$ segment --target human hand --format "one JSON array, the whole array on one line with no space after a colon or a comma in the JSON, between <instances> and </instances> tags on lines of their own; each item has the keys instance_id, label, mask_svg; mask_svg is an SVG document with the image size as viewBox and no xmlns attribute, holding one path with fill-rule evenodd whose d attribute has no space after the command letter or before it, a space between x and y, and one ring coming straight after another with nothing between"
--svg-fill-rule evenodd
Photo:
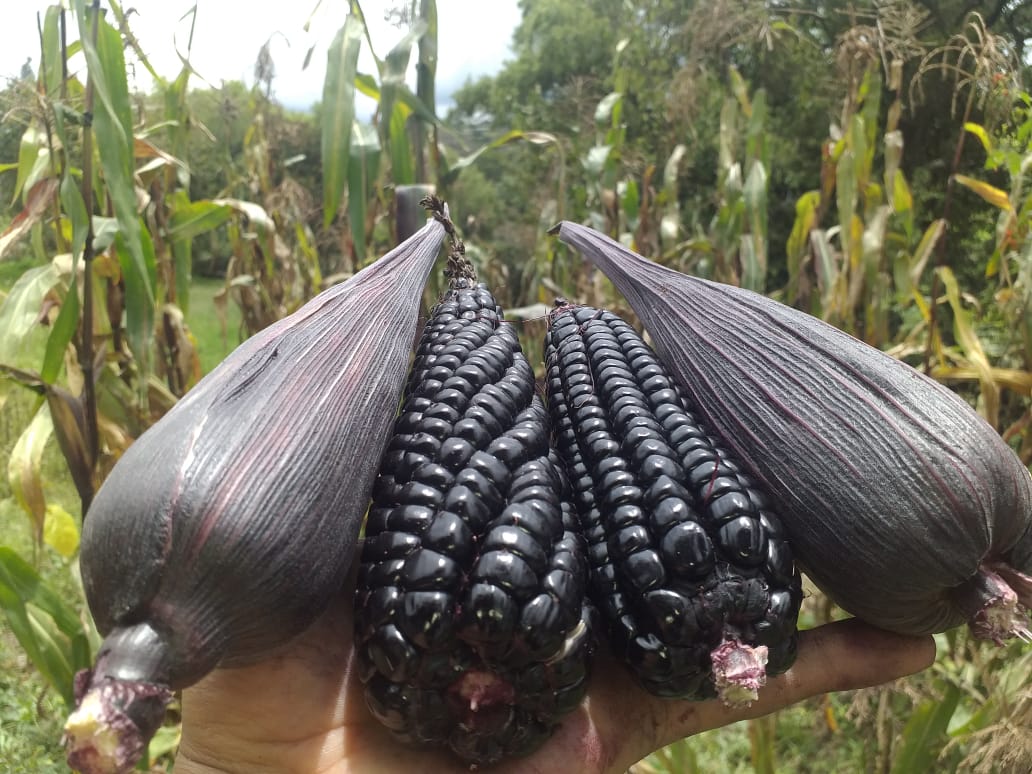
<instances>
[{"instance_id":1,"label":"human hand","mask_svg":"<svg viewBox=\"0 0 1032 774\"><path fill-rule=\"evenodd\" d=\"M399 744L367 711L355 667L352 640L351 593L339 598L327 613L287 649L256 666L219 670L183 693L183 736L176 764L176 774L262 773L342 774L346 772L436 774L469 770L447 751L414 750ZM849 619L800 633L799 656L791 671L769 680L754 704L746 708L728 708L717 700L697 702L655 698L637 686L628 673L601 648L595 659L588 695L578 708L563 718L554 735L534 755L493 766L491 772L506 774L562 771L566 774L598 774L623 771L649 753L676 740L745 719L758 717L818 694L877 685L921 670L932 664L935 654L934 639L891 634Z\"/></svg>"}]
</instances>

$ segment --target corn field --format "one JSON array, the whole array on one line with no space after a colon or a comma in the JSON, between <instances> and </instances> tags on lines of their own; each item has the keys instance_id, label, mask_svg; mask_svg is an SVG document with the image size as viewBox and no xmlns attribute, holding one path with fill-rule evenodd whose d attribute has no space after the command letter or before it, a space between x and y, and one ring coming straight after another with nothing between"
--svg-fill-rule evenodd
<instances>
[{"instance_id":1,"label":"corn field","mask_svg":"<svg viewBox=\"0 0 1032 774\"><path fill-rule=\"evenodd\" d=\"M13 772L65 771L59 730L74 702L74 673L90 665L101 641L87 610L77 565L82 518L103 480L131 443L170 409L227 350L300 308L318 292L358 272L420 226L426 216L413 202L434 191L449 203L471 261L516 326L528 360L543 381L545 319L557 296L615 311L641 328L627 302L603 275L546 233L560 219L582 222L672 269L757 291L820 318L945 383L971 404L1029 466L1032 461L1032 98L1021 8L978 2L941 30L925 4L903 1L861 3L683 3L652 0L614 26L631 5L590 0L524 3L512 59L497 79L466 83L446 112L437 103L438 14L435 0L396 2L397 38L373 41L359 0L350 0L329 46L321 102L308 114L286 110L271 97L275 71L268 46L257 52L256 83L212 86L196 77L186 44L179 73L155 72L134 32L132 10L113 0L70 0L48 6L39 19L40 66L0 91L0 228L0 450L6 473L0 489L0 768ZM885 686L818 697L769 716L682 740L633 765L631 772L955 772L1026 774L1032 767L1032 649L1020 642L994 649L955 629L936 636L937 659L930 670ZM178 698L144 758L151 771L170 771L179 740ZM799 627L810 628L846 615L808 585ZM594 35L599 18L615 40L589 51L570 16ZM127 61L152 72L152 93L131 92ZM551 63L531 56L562 30L571 42ZM440 297L446 282L436 270L423 295L426 310ZM371 117L361 117L355 96L373 100ZM197 293L201 277L219 286L213 297ZM204 24L204 2L191 9L191 24ZM358 66L362 49L372 53L373 71ZM795 115L796 98L816 115Z\"/></svg>"}]
</instances>

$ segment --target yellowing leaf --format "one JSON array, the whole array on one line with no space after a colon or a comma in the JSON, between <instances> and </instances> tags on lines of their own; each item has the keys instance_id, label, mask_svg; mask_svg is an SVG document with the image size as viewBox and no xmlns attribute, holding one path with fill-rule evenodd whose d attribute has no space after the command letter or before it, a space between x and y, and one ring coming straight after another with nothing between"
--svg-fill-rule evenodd
<instances>
[{"instance_id":1,"label":"yellowing leaf","mask_svg":"<svg viewBox=\"0 0 1032 774\"><path fill-rule=\"evenodd\" d=\"M973 191L987 202L1001 209L1008 211L1012 211L1012 206L1008 194L1002 190L983 181L963 175L957 174L953 176L954 181Z\"/></svg>"},{"instance_id":2,"label":"yellowing leaf","mask_svg":"<svg viewBox=\"0 0 1032 774\"><path fill-rule=\"evenodd\" d=\"M8 461L8 480L16 500L29 516L33 526L33 531L37 540L42 539L46 510L46 505L41 476L41 460L44 448L53 431L49 408L44 404L36 413L32 420L18 439Z\"/></svg>"},{"instance_id":3,"label":"yellowing leaf","mask_svg":"<svg viewBox=\"0 0 1032 774\"><path fill-rule=\"evenodd\" d=\"M938 218L930 224L923 235L911 259L910 266L910 278L913 285L919 284L921 276L936 244L945 231L946 221Z\"/></svg>"},{"instance_id":4,"label":"yellowing leaf","mask_svg":"<svg viewBox=\"0 0 1032 774\"><path fill-rule=\"evenodd\" d=\"M1032 395L1032 373L1020 369L990 368L989 374L994 382L1000 387L1006 388L1023 395ZM940 366L933 369L931 373L932 377L943 382L952 381L976 381L983 378L982 372L978 368L962 366Z\"/></svg>"},{"instance_id":5,"label":"yellowing leaf","mask_svg":"<svg viewBox=\"0 0 1032 774\"><path fill-rule=\"evenodd\" d=\"M913 206L912 194L902 171L897 169L893 181L892 202L894 211L898 213L903 212L910 211Z\"/></svg>"},{"instance_id":6,"label":"yellowing leaf","mask_svg":"<svg viewBox=\"0 0 1032 774\"><path fill-rule=\"evenodd\" d=\"M954 316L954 336L962 349L970 367L978 374L983 402L981 411L988 422L996 428L998 422L999 400L999 389L993 376L989 362L981 342L972 326L969 314L962 304L958 282L949 267L939 267L937 270L945 288L948 301Z\"/></svg>"},{"instance_id":7,"label":"yellowing leaf","mask_svg":"<svg viewBox=\"0 0 1032 774\"><path fill-rule=\"evenodd\" d=\"M36 183L29 191L24 209L16 215L0 236L0 258L39 222L52 202L53 197L59 186L59 179L52 177L48 177Z\"/></svg>"},{"instance_id":8,"label":"yellowing leaf","mask_svg":"<svg viewBox=\"0 0 1032 774\"><path fill-rule=\"evenodd\" d=\"M51 503L46 505L46 510L43 533L44 541L64 558L70 558L78 549L80 536L78 527L74 518L60 505Z\"/></svg>"},{"instance_id":9,"label":"yellowing leaf","mask_svg":"<svg viewBox=\"0 0 1032 774\"><path fill-rule=\"evenodd\" d=\"M987 154L992 152L992 142L986 130L981 125L967 121L964 125L964 129L978 138Z\"/></svg>"}]
</instances>

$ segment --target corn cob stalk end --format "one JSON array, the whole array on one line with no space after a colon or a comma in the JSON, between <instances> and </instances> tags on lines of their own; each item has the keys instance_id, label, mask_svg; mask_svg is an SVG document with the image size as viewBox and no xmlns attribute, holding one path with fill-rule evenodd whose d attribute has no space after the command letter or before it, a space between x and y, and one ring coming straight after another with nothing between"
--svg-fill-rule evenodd
<instances>
[{"instance_id":1,"label":"corn cob stalk end","mask_svg":"<svg viewBox=\"0 0 1032 774\"><path fill-rule=\"evenodd\" d=\"M758 697L758 691L766 684L766 666L768 659L768 648L763 645L752 647L734 639L727 639L711 652L711 658L714 681L719 696L725 705L732 707L750 706Z\"/></svg>"},{"instance_id":2,"label":"corn cob stalk end","mask_svg":"<svg viewBox=\"0 0 1032 774\"><path fill-rule=\"evenodd\" d=\"M159 647L151 649L152 654L161 652L160 640L149 626L142 625L113 631L106 640L94 670L81 670L75 677L76 708L66 721L63 739L70 768L83 774L122 774L132 770L164 718L166 707L173 697L168 686L153 682L117 676L130 665L117 663L118 654L126 652L139 654L147 649L124 651L117 643L146 641Z\"/></svg>"}]
</instances>

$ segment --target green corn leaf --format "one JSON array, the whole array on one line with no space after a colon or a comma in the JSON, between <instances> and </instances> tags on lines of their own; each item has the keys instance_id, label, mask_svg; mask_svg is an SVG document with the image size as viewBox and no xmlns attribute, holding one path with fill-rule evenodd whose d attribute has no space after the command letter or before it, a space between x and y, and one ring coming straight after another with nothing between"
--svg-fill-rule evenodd
<instances>
[{"instance_id":1,"label":"green corn leaf","mask_svg":"<svg viewBox=\"0 0 1032 774\"><path fill-rule=\"evenodd\" d=\"M46 94L52 100L57 99L60 93L61 82L63 75L63 68L59 24L61 5L51 5L46 10L43 21L42 40L42 79Z\"/></svg>"},{"instance_id":2,"label":"green corn leaf","mask_svg":"<svg viewBox=\"0 0 1032 774\"><path fill-rule=\"evenodd\" d=\"M892 190L892 202L893 210L897 213L909 213L913 208L913 198L904 174L902 170L897 169L893 181Z\"/></svg>"},{"instance_id":3,"label":"green corn leaf","mask_svg":"<svg viewBox=\"0 0 1032 774\"><path fill-rule=\"evenodd\" d=\"M94 253L98 254L107 250L113 243L119 231L118 219L99 216L92 216L94 237L93 241Z\"/></svg>"},{"instance_id":4,"label":"green corn leaf","mask_svg":"<svg viewBox=\"0 0 1032 774\"><path fill-rule=\"evenodd\" d=\"M883 81L880 66L867 67L860 91L861 108L860 113L866 133L866 146L869 158L873 160L879 126L879 117L881 106L882 85Z\"/></svg>"},{"instance_id":5,"label":"green corn leaf","mask_svg":"<svg viewBox=\"0 0 1032 774\"><path fill-rule=\"evenodd\" d=\"M883 253L890 209L887 205L882 205L876 209L864 227L862 239L862 247L864 274L866 279L871 283L880 267L881 257Z\"/></svg>"},{"instance_id":6,"label":"green corn leaf","mask_svg":"<svg viewBox=\"0 0 1032 774\"><path fill-rule=\"evenodd\" d=\"M386 56L381 76L380 95L380 110L383 115L392 115L394 103L399 91L405 84L405 78L409 65L412 47L420 40L427 31L428 26L423 20L415 20L408 31Z\"/></svg>"},{"instance_id":7,"label":"green corn leaf","mask_svg":"<svg viewBox=\"0 0 1032 774\"><path fill-rule=\"evenodd\" d=\"M44 298L61 282L61 274L53 262L24 271L0 305L0 361L5 366L35 371L41 361L49 333L46 326L40 324L39 317Z\"/></svg>"},{"instance_id":8,"label":"green corn leaf","mask_svg":"<svg viewBox=\"0 0 1032 774\"><path fill-rule=\"evenodd\" d=\"M836 172L836 195L839 223L842 230L844 251L848 251L848 240L846 236L849 232L851 223L855 215L857 200L857 190L856 165L854 159L854 154L851 148L845 148L838 160Z\"/></svg>"},{"instance_id":9,"label":"green corn leaf","mask_svg":"<svg viewBox=\"0 0 1032 774\"><path fill-rule=\"evenodd\" d=\"M47 681L58 691L69 708L74 706L73 679L76 672L89 666L91 662L89 640L76 611L40 577L38 573L11 548L0 545L0 602L12 630L26 654Z\"/></svg>"},{"instance_id":10,"label":"green corn leaf","mask_svg":"<svg viewBox=\"0 0 1032 774\"><path fill-rule=\"evenodd\" d=\"M62 301L58 315L51 328L47 340L43 363L40 373L41 379L48 384L56 383L64 364L64 355L78 328L79 322L80 304L74 270L66 294Z\"/></svg>"},{"instance_id":11,"label":"green corn leaf","mask_svg":"<svg viewBox=\"0 0 1032 774\"><path fill-rule=\"evenodd\" d=\"M329 48L322 103L322 134L321 139L323 174L323 204L324 226L329 226L337 215L347 178L347 168L350 157L350 142L355 110L354 100L355 82L358 58L365 26L360 17L351 12Z\"/></svg>"},{"instance_id":12,"label":"green corn leaf","mask_svg":"<svg viewBox=\"0 0 1032 774\"><path fill-rule=\"evenodd\" d=\"M138 218L134 223L135 238L126 235L124 225L120 217L120 229L114 243L126 289L125 300L127 335L133 350L145 365L145 372L150 372L150 345L153 335L155 306L154 297L156 257L149 233Z\"/></svg>"},{"instance_id":13,"label":"green corn leaf","mask_svg":"<svg viewBox=\"0 0 1032 774\"><path fill-rule=\"evenodd\" d=\"M43 364L40 373L41 379L48 384L53 384L57 380L63 366L65 351L78 329L80 308L78 292L78 268L88 234L89 218L82 196L71 175L66 174L61 184L60 195L62 206L72 224L72 266L70 280L56 320L53 325L47 340Z\"/></svg>"},{"instance_id":14,"label":"green corn leaf","mask_svg":"<svg viewBox=\"0 0 1032 774\"><path fill-rule=\"evenodd\" d=\"M19 148L16 180L11 205L15 204L30 178L39 174L35 170L41 158L49 159L44 132L31 124L22 135Z\"/></svg>"},{"instance_id":15,"label":"green corn leaf","mask_svg":"<svg viewBox=\"0 0 1032 774\"><path fill-rule=\"evenodd\" d=\"M171 198L172 208L167 235L172 244L175 275L175 301L185 314L189 312L189 294L192 276L192 240L199 235L212 231L222 225L231 217L233 210L229 205L206 200L191 202L185 190L177 190Z\"/></svg>"},{"instance_id":16,"label":"green corn leaf","mask_svg":"<svg viewBox=\"0 0 1032 774\"><path fill-rule=\"evenodd\" d=\"M380 142L375 127L355 121L353 128L350 149L351 160L348 170L348 197L349 221L356 258L361 266L365 261L367 237L366 233L367 203L373 193L378 172L381 152Z\"/></svg>"},{"instance_id":17,"label":"green corn leaf","mask_svg":"<svg viewBox=\"0 0 1032 774\"><path fill-rule=\"evenodd\" d=\"M640 195L638 183L634 178L629 178L619 183L617 188L623 214L628 227L632 231L637 228L640 212Z\"/></svg>"},{"instance_id":18,"label":"green corn leaf","mask_svg":"<svg viewBox=\"0 0 1032 774\"><path fill-rule=\"evenodd\" d=\"M471 153L457 160L443 177L443 181L445 185L449 184L458 176L459 172L472 164L484 153L490 150L498 148L515 141L520 140L537 145L551 144L561 152L561 146L558 138L554 135L546 132L534 131L511 130L497 139L482 146Z\"/></svg>"},{"instance_id":19,"label":"green corn leaf","mask_svg":"<svg viewBox=\"0 0 1032 774\"><path fill-rule=\"evenodd\" d=\"M786 244L786 253L789 275L788 297L791 303L797 297L799 277L803 259L808 249L810 238L810 233L814 227L817 209L820 203L820 191L809 191L801 196L797 201L795 210L796 214L792 229Z\"/></svg>"},{"instance_id":20,"label":"green corn leaf","mask_svg":"<svg viewBox=\"0 0 1032 774\"><path fill-rule=\"evenodd\" d=\"M188 313L190 306L189 302L192 277L192 241L182 239L171 242L174 276L174 295L168 300L180 308L184 314Z\"/></svg>"},{"instance_id":21,"label":"green corn leaf","mask_svg":"<svg viewBox=\"0 0 1032 774\"><path fill-rule=\"evenodd\" d=\"M413 114L419 119L429 124L440 126L440 121L436 116L430 106L426 105L406 84L400 84L397 88L396 98L408 107Z\"/></svg>"},{"instance_id":22,"label":"green corn leaf","mask_svg":"<svg viewBox=\"0 0 1032 774\"><path fill-rule=\"evenodd\" d=\"M735 148L737 141L737 125L739 110L737 103L731 98L725 98L720 114L719 149L719 171L727 170L733 165L735 156Z\"/></svg>"},{"instance_id":23,"label":"green corn leaf","mask_svg":"<svg viewBox=\"0 0 1032 774\"><path fill-rule=\"evenodd\" d=\"M137 212L133 173L134 140L122 38L119 31L103 20L96 20L86 13L85 0L73 0L90 80L94 86L96 99L93 127L107 188L119 224L121 249L119 256L126 288L127 337L143 375L150 371L150 345L154 326L156 262L150 237ZM92 28L95 20L98 25L96 46L93 42Z\"/></svg>"},{"instance_id":24,"label":"green corn leaf","mask_svg":"<svg viewBox=\"0 0 1032 774\"><path fill-rule=\"evenodd\" d=\"M172 201L173 209L170 217L167 235L170 240L189 240L213 230L224 224L232 214L232 208L227 204L208 200L190 201L184 191L178 191Z\"/></svg>"},{"instance_id":25,"label":"green corn leaf","mask_svg":"<svg viewBox=\"0 0 1032 774\"><path fill-rule=\"evenodd\" d=\"M854 165L854 172L857 191L865 189L869 180L873 161L873 154L867 138L867 132L864 119L861 115L853 115L850 125L849 145Z\"/></svg>"},{"instance_id":26,"label":"green corn leaf","mask_svg":"<svg viewBox=\"0 0 1032 774\"><path fill-rule=\"evenodd\" d=\"M358 92L379 103L381 102L381 91L379 85L374 76L362 73L357 73L354 84Z\"/></svg>"},{"instance_id":27,"label":"green corn leaf","mask_svg":"<svg viewBox=\"0 0 1032 774\"><path fill-rule=\"evenodd\" d=\"M402 102L396 102L391 113L389 129L389 142L392 180L396 186L415 184L415 172L411 149L407 132L407 124L408 118L411 114L411 109Z\"/></svg>"},{"instance_id":28,"label":"green corn leaf","mask_svg":"<svg viewBox=\"0 0 1032 774\"><path fill-rule=\"evenodd\" d=\"M951 683L943 683L944 694L941 700L926 700L916 707L904 729L902 736L902 746L892 761L891 774L910 774L914 772L933 771L939 754L947 741L946 733L951 717L956 709L960 696L960 689Z\"/></svg>"},{"instance_id":29,"label":"green corn leaf","mask_svg":"<svg viewBox=\"0 0 1032 774\"><path fill-rule=\"evenodd\" d=\"M438 57L438 17L436 0L421 0L420 19L426 26L426 30L419 40L419 53L416 66L417 74L417 86L416 95L420 102L432 112L436 113L436 80Z\"/></svg>"}]
</instances>

